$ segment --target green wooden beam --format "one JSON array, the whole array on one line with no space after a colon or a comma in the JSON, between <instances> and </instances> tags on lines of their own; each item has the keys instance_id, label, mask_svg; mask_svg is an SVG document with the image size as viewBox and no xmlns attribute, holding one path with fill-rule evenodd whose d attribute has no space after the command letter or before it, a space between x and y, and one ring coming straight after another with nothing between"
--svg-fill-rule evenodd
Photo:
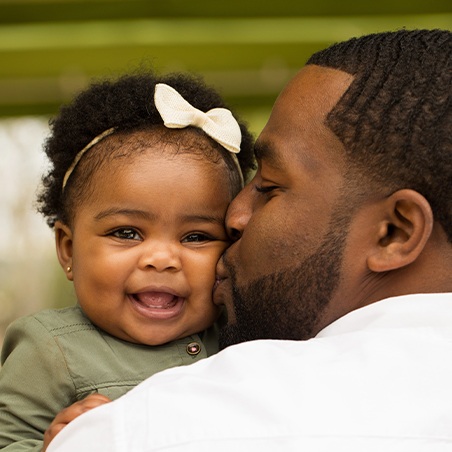
<instances>
[{"instance_id":1,"label":"green wooden beam","mask_svg":"<svg viewBox=\"0 0 452 452\"><path fill-rule=\"evenodd\" d=\"M271 17L319 16L337 16L387 14L410 14L443 13L452 12L451 0L396 0L361 1L353 0L326 0L306 1L282 0L266 2L259 0L229 0L225 1L197 0L189 2L185 0L169 0L163 1L149 0L31 0L0 0L0 23L51 22L143 18L204 18Z\"/></svg>"},{"instance_id":2,"label":"green wooden beam","mask_svg":"<svg viewBox=\"0 0 452 452\"><path fill-rule=\"evenodd\" d=\"M403 28L452 28L452 13L438 14L369 16L257 18L163 19L115 20L55 23L43 23L4 25L0 27L0 115L34 114L44 112L53 113L57 105L70 99L75 92L85 87L92 77L113 76L136 69L139 65L149 65L162 72L189 71L203 74L208 82L218 87L227 98L234 99L238 105L264 105L275 97L285 83L305 62L312 53L334 42L373 32Z\"/></svg>"}]
</instances>

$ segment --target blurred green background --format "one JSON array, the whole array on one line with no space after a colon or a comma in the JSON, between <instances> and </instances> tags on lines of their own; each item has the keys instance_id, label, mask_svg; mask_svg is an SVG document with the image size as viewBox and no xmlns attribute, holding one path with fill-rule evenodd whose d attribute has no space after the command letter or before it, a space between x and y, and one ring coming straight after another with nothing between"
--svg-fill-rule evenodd
<instances>
[{"instance_id":1,"label":"blurred green background","mask_svg":"<svg viewBox=\"0 0 452 452\"><path fill-rule=\"evenodd\" d=\"M284 0L265 2L254 0L201 1L85 0L0 0L0 116L54 113L60 103L66 101L93 76L113 75L139 65L143 60L163 71L184 70L200 72L213 84L220 88L225 96L242 110L268 109L281 87L313 52L336 41L371 32L402 28L450 28L452 24L452 2L448 0L381 0L377 1L335 0L298 1Z\"/></svg>"},{"instance_id":2,"label":"blurred green background","mask_svg":"<svg viewBox=\"0 0 452 452\"><path fill-rule=\"evenodd\" d=\"M452 28L452 0L381 0L377 1L333 0L300 1L282 0L267 2L260 0L191 1L97 0L0 0L0 185L0 284L0 343L7 324L17 317L47 307L70 305L74 300L71 287L57 265L51 232L33 210L32 204L39 178L46 165L40 150L46 135L48 118L57 112L58 106L67 101L94 77L111 76L133 70L142 65L151 66L161 72L192 71L204 75L248 121L256 136L264 124L277 94L312 53L334 42L368 33L405 28Z\"/></svg>"}]
</instances>

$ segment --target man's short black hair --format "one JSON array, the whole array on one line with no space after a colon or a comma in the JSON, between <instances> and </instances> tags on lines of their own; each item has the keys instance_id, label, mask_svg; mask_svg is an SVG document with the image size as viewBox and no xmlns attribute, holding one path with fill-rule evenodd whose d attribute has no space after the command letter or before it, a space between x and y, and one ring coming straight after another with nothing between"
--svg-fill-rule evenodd
<instances>
[{"instance_id":1,"label":"man's short black hair","mask_svg":"<svg viewBox=\"0 0 452 452\"><path fill-rule=\"evenodd\" d=\"M452 161L451 157L452 127L451 97L452 57L452 32L444 30L400 30L400 31L372 34L336 44L313 55L307 63L341 70L356 77L349 88L328 116L328 125L344 144L349 163L369 180L393 190L408 188L418 191L429 201L436 221L440 222L446 232L449 242L452 242Z\"/></svg>"}]
</instances>

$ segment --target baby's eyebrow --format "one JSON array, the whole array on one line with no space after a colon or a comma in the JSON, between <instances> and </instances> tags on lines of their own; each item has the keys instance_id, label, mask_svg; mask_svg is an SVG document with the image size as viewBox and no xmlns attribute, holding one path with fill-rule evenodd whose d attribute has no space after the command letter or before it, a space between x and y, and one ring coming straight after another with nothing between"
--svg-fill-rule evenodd
<instances>
[{"instance_id":1,"label":"baby's eyebrow","mask_svg":"<svg viewBox=\"0 0 452 452\"><path fill-rule=\"evenodd\" d=\"M146 220L152 220L156 218L156 215L150 212L145 211L137 209L131 209L117 208L113 207L102 211L96 214L94 218L98 221L108 217L120 215L125 216L134 217L138 217L142 218Z\"/></svg>"},{"instance_id":2,"label":"baby's eyebrow","mask_svg":"<svg viewBox=\"0 0 452 452\"><path fill-rule=\"evenodd\" d=\"M208 215L199 214L201 215L193 214L184 214L186 215L181 215L180 219L184 222L191 223L216 223L223 224L224 222L224 216Z\"/></svg>"},{"instance_id":3,"label":"baby's eyebrow","mask_svg":"<svg viewBox=\"0 0 452 452\"><path fill-rule=\"evenodd\" d=\"M151 212L145 211L138 209L129 209L112 207L97 213L94 218L97 222L105 218L120 215L130 217L138 217L148 221L152 221L157 219L157 215ZM224 224L224 216L219 215L189 213L179 215L179 221L187 223L201 223Z\"/></svg>"}]
</instances>

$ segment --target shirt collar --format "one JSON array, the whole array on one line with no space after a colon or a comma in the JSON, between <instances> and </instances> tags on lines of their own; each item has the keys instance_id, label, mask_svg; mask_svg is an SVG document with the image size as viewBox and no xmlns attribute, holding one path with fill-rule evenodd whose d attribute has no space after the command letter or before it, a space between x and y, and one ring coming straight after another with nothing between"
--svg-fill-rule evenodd
<instances>
[{"instance_id":1,"label":"shirt collar","mask_svg":"<svg viewBox=\"0 0 452 452\"><path fill-rule=\"evenodd\" d=\"M355 310L338 319L320 331L315 337L327 337L357 331L386 328L420 328L431 327L452 329L452 293L431 293L427 294L414 294L388 298Z\"/></svg>"}]
</instances>

